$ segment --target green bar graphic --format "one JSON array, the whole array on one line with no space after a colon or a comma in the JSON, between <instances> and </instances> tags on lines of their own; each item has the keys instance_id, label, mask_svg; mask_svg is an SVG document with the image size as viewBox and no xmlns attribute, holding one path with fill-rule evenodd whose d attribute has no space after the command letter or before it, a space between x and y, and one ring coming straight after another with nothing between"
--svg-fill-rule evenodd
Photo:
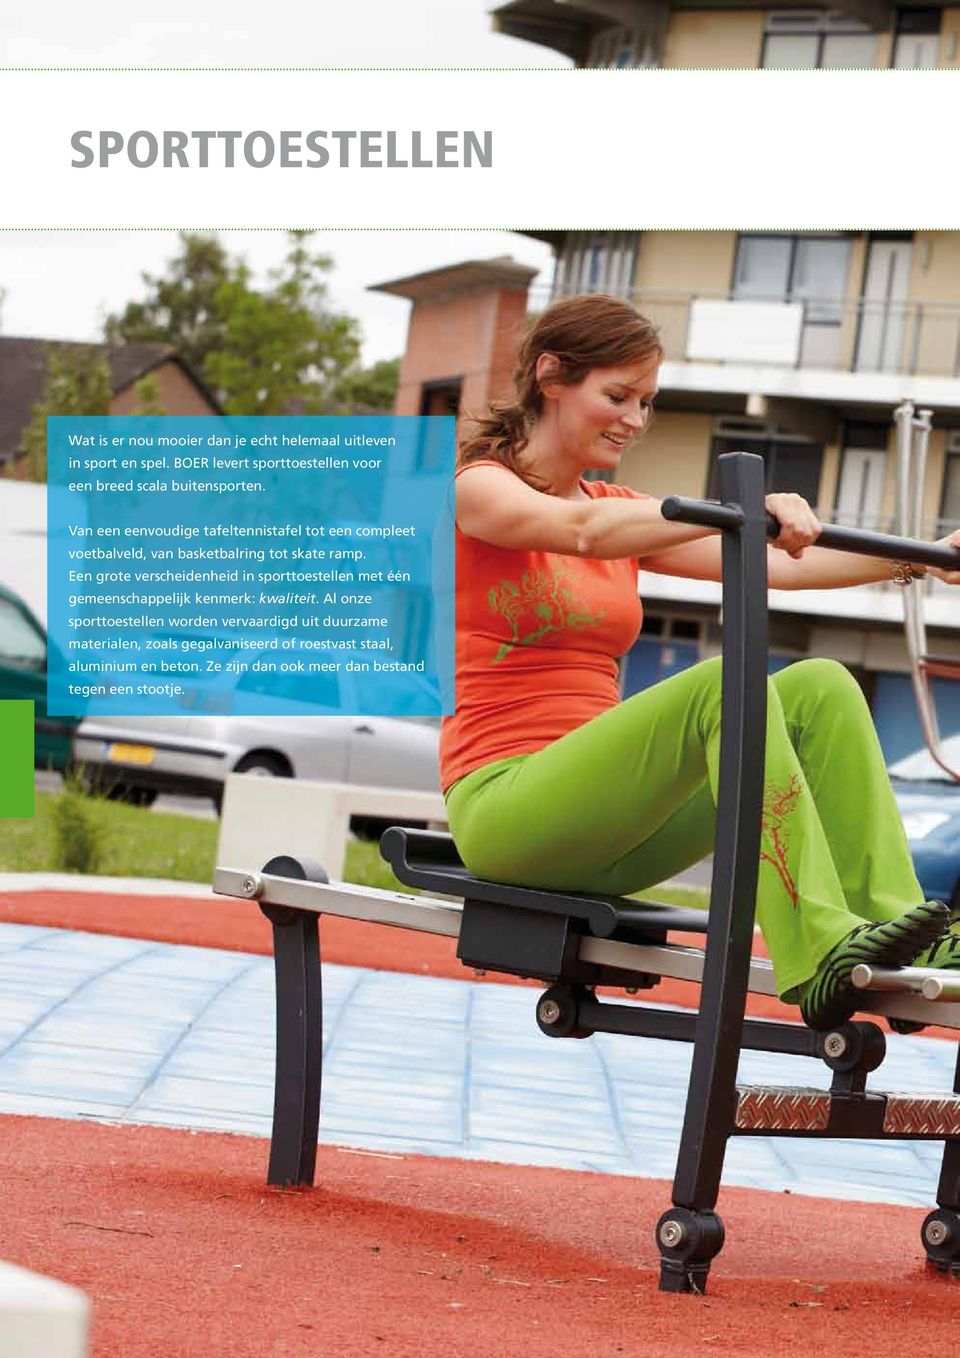
<instances>
[{"instance_id":1,"label":"green bar graphic","mask_svg":"<svg viewBox=\"0 0 960 1358\"><path fill-rule=\"evenodd\" d=\"M33 700L0 700L0 818L32 818L35 813L34 786L34 705Z\"/></svg>"}]
</instances>

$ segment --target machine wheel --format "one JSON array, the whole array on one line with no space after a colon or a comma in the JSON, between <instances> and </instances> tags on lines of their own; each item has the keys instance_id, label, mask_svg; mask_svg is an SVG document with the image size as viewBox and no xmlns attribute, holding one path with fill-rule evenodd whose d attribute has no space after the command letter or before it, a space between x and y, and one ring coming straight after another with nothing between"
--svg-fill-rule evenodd
<instances>
[{"instance_id":1,"label":"machine wheel","mask_svg":"<svg viewBox=\"0 0 960 1358\"><path fill-rule=\"evenodd\" d=\"M553 986L544 993L537 1002L536 1019L538 1026L545 1035L557 1038L585 1038L592 1035L592 1030L579 1027L579 999L587 993L583 988L563 984Z\"/></svg>"},{"instance_id":2,"label":"machine wheel","mask_svg":"<svg viewBox=\"0 0 960 1358\"><path fill-rule=\"evenodd\" d=\"M960 1213L953 1209L940 1207L927 1215L921 1229L921 1238L927 1257L927 1261L941 1273L950 1274L960 1273Z\"/></svg>"},{"instance_id":3,"label":"machine wheel","mask_svg":"<svg viewBox=\"0 0 960 1358\"><path fill-rule=\"evenodd\" d=\"M659 1287L661 1291L704 1294L711 1262L723 1246L725 1235L724 1225L719 1215L712 1211L700 1211L674 1206L662 1215L656 1226L656 1242L660 1254L661 1266Z\"/></svg>"}]
</instances>

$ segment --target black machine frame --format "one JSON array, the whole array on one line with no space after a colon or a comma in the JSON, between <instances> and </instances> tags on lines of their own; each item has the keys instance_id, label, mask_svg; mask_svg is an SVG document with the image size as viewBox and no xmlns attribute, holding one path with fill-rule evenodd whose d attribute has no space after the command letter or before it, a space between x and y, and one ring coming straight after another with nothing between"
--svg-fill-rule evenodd
<instances>
[{"instance_id":1,"label":"black machine frame","mask_svg":"<svg viewBox=\"0 0 960 1358\"><path fill-rule=\"evenodd\" d=\"M467 873L448 834L390 828L380 848L401 882L443 898L418 897L327 882L323 868L296 854L273 859L258 872L217 868L214 891L257 901L273 926L277 1006L277 1051L273 1131L267 1181L277 1185L311 1185L314 1180L321 1093L321 977L318 916L326 912L453 936L465 967L542 979L549 987L537 1002L537 1024L550 1037L581 1038L596 1032L624 1033L693 1043L692 1066L670 1207L656 1225L662 1291L702 1292L725 1232L716 1207L727 1140L732 1135L776 1135L945 1140L935 1208L922 1224L922 1240L929 1262L946 1273L960 1273L960 1056L951 1092L939 1097L868 1092L867 1076L883 1062L887 1040L877 1023L859 1019L820 1033L794 1023L745 1018L746 995L764 966L751 961L761 824L767 693L767 540L778 528L765 511L763 461L756 454L732 453L720 457L721 503L670 498L663 503L664 517L722 530L723 608L722 724L716 838L709 913L671 908L653 902L542 891L483 881ZM833 1073L830 1090L737 1085L737 1066L742 1048L809 1056L824 1061ZM864 1008L960 1027L960 1006L913 998L932 974L908 969L869 980L882 994L864 993ZM931 543L826 525L819 540L823 545L915 564L960 567L960 553ZM594 991L601 984L647 991L665 974L690 975L693 957L702 970L698 1012L598 1000ZM706 936L703 953L666 943L667 930ZM942 1000L960 1000L959 982L942 987Z\"/></svg>"}]
</instances>

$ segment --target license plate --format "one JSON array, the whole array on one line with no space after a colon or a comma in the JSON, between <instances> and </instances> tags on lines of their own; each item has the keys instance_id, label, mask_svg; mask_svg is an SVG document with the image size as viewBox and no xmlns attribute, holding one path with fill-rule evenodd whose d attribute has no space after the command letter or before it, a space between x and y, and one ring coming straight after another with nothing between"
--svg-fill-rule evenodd
<instances>
[{"instance_id":1,"label":"license plate","mask_svg":"<svg viewBox=\"0 0 960 1358\"><path fill-rule=\"evenodd\" d=\"M114 742L107 747L106 756L107 760L142 766L153 764L156 752L155 748L143 745Z\"/></svg>"}]
</instances>

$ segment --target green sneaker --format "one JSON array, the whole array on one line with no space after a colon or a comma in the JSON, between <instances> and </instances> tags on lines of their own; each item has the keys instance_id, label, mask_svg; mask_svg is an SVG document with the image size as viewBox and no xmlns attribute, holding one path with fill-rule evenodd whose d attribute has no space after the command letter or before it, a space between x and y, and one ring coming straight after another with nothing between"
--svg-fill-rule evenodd
<instances>
[{"instance_id":1,"label":"green sneaker","mask_svg":"<svg viewBox=\"0 0 960 1358\"><path fill-rule=\"evenodd\" d=\"M886 967L900 967L914 962L920 949L932 949L951 922L948 907L939 902L924 902L893 921L858 926L822 959L814 976L802 988L798 1003L805 1023L815 1030L826 1030L848 1020L857 1009L858 993L850 980L854 968L861 963Z\"/></svg>"},{"instance_id":2,"label":"green sneaker","mask_svg":"<svg viewBox=\"0 0 960 1358\"><path fill-rule=\"evenodd\" d=\"M952 929L930 948L915 957L912 964L917 967L932 968L940 970L960 970L960 934L953 931L958 927L954 925Z\"/></svg>"}]
</instances>

